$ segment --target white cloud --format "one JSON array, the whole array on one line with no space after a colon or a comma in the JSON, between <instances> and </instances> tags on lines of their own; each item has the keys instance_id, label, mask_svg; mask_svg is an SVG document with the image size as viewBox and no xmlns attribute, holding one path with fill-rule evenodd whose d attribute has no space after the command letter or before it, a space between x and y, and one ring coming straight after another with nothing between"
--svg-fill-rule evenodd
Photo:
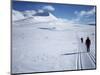
<instances>
[{"instance_id":1,"label":"white cloud","mask_svg":"<svg viewBox=\"0 0 100 75\"><path fill-rule=\"evenodd\" d=\"M27 10L22 13L27 17L31 17L31 16L36 14L37 12L34 10Z\"/></svg>"},{"instance_id":2,"label":"white cloud","mask_svg":"<svg viewBox=\"0 0 100 75\"><path fill-rule=\"evenodd\" d=\"M71 20L62 18L58 18L58 21L61 22L65 22L69 24L73 24L74 22Z\"/></svg>"},{"instance_id":3,"label":"white cloud","mask_svg":"<svg viewBox=\"0 0 100 75\"><path fill-rule=\"evenodd\" d=\"M36 12L41 13L45 12L43 11L45 10L40 9Z\"/></svg>"},{"instance_id":4,"label":"white cloud","mask_svg":"<svg viewBox=\"0 0 100 75\"><path fill-rule=\"evenodd\" d=\"M76 11L73 13L77 15L78 13L78 11Z\"/></svg>"},{"instance_id":5,"label":"white cloud","mask_svg":"<svg viewBox=\"0 0 100 75\"><path fill-rule=\"evenodd\" d=\"M14 10L12 10L12 20L14 21L18 20L23 19L25 18L23 14L22 13L22 12Z\"/></svg>"},{"instance_id":6,"label":"white cloud","mask_svg":"<svg viewBox=\"0 0 100 75\"><path fill-rule=\"evenodd\" d=\"M80 16L88 15L86 14L89 13L85 11L81 11L79 15Z\"/></svg>"},{"instance_id":7,"label":"white cloud","mask_svg":"<svg viewBox=\"0 0 100 75\"><path fill-rule=\"evenodd\" d=\"M95 12L95 6L94 8L88 11L85 11L83 10L79 12L77 11L74 12L76 15L80 17L85 16L90 16L94 14Z\"/></svg>"},{"instance_id":8,"label":"white cloud","mask_svg":"<svg viewBox=\"0 0 100 75\"><path fill-rule=\"evenodd\" d=\"M74 19L73 20L74 22L78 22L82 20L84 17L86 21L87 20L90 19L87 17L93 16L95 13L95 7L92 9L87 11L83 10L79 12L77 11L74 12L74 13L77 17Z\"/></svg>"},{"instance_id":9,"label":"white cloud","mask_svg":"<svg viewBox=\"0 0 100 75\"><path fill-rule=\"evenodd\" d=\"M48 5L49 6L45 6L41 9L48 11L54 11L56 9L52 6Z\"/></svg>"},{"instance_id":10,"label":"white cloud","mask_svg":"<svg viewBox=\"0 0 100 75\"><path fill-rule=\"evenodd\" d=\"M93 9L87 12L87 15L93 15L95 12L95 6Z\"/></svg>"}]
</instances>

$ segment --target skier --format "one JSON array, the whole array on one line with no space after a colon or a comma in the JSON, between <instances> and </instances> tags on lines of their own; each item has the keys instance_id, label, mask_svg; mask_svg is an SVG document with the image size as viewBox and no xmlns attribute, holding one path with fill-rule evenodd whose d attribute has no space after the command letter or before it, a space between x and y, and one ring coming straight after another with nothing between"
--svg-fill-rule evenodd
<instances>
[{"instance_id":1,"label":"skier","mask_svg":"<svg viewBox=\"0 0 100 75\"><path fill-rule=\"evenodd\" d=\"M86 48L87 48L87 52L91 52L90 51L91 40L89 38L88 36L85 42Z\"/></svg>"},{"instance_id":2,"label":"skier","mask_svg":"<svg viewBox=\"0 0 100 75\"><path fill-rule=\"evenodd\" d=\"M81 43L83 43L83 38L81 38Z\"/></svg>"}]
</instances>

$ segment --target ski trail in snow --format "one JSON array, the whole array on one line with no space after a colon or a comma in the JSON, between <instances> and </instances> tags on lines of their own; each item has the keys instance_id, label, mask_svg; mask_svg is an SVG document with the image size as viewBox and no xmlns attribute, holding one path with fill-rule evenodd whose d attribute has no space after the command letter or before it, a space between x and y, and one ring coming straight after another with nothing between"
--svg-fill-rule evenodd
<instances>
[{"instance_id":1,"label":"ski trail in snow","mask_svg":"<svg viewBox=\"0 0 100 75\"><path fill-rule=\"evenodd\" d=\"M90 56L91 62L93 62L95 66L96 64L95 59L91 53L88 53L89 58Z\"/></svg>"},{"instance_id":2,"label":"ski trail in snow","mask_svg":"<svg viewBox=\"0 0 100 75\"><path fill-rule=\"evenodd\" d=\"M87 53L86 51L85 44L83 42L82 44L80 38L82 38L77 36L79 35L76 36L78 43L78 52L81 52L77 54L77 60L76 58L77 62L77 69L79 70L84 69L95 68L96 64L95 58L93 54L91 52Z\"/></svg>"},{"instance_id":3,"label":"ski trail in snow","mask_svg":"<svg viewBox=\"0 0 100 75\"><path fill-rule=\"evenodd\" d=\"M80 53L77 54L77 59L76 57L77 64L76 62L77 70L78 70L82 69L81 56L81 52L82 52L81 49L82 49L81 45L81 41L77 33L76 34L76 38L78 46L78 47L77 51L80 52Z\"/></svg>"}]
</instances>

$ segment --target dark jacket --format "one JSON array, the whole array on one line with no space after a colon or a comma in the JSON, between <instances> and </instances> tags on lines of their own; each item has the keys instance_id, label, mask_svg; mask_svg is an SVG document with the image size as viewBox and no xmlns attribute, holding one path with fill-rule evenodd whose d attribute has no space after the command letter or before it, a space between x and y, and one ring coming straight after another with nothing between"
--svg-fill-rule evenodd
<instances>
[{"instance_id":1,"label":"dark jacket","mask_svg":"<svg viewBox=\"0 0 100 75\"><path fill-rule=\"evenodd\" d=\"M90 47L91 41L89 38L87 38L85 43L87 47Z\"/></svg>"}]
</instances>

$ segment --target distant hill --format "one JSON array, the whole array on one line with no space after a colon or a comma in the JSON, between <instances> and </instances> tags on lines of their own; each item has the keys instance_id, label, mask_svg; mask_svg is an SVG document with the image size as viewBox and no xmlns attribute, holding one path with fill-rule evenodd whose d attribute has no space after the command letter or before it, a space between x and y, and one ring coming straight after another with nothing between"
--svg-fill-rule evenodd
<instances>
[{"instance_id":1,"label":"distant hill","mask_svg":"<svg viewBox=\"0 0 100 75\"><path fill-rule=\"evenodd\" d=\"M87 24L89 25L93 25L93 26L97 24Z\"/></svg>"}]
</instances>

